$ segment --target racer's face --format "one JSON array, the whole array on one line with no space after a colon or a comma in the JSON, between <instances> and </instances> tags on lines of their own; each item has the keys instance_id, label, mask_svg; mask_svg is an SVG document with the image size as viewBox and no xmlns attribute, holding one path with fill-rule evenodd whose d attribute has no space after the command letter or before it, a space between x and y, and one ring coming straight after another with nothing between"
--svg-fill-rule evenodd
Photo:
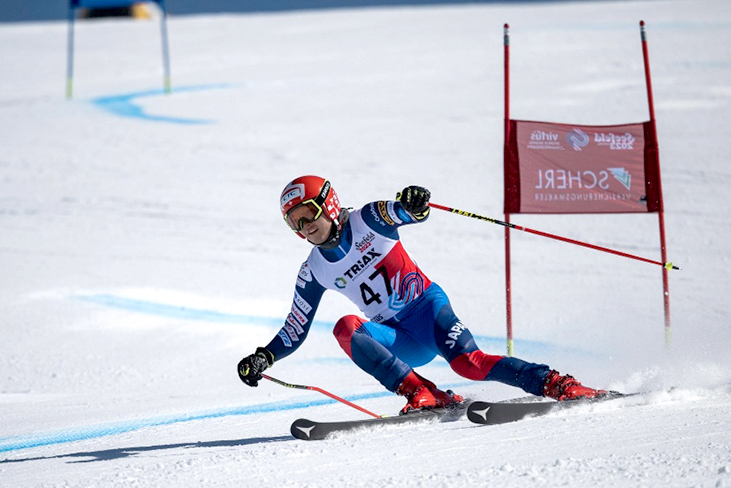
<instances>
[{"instance_id":1,"label":"racer's face","mask_svg":"<svg viewBox=\"0 0 731 488\"><path fill-rule=\"evenodd\" d=\"M300 232L304 235L309 242L314 245L319 245L325 243L330 235L332 225L332 221L324 214L320 216L320 217L313 221L304 223Z\"/></svg>"},{"instance_id":2,"label":"racer's face","mask_svg":"<svg viewBox=\"0 0 731 488\"><path fill-rule=\"evenodd\" d=\"M322 206L318 205L314 200L309 200L294 207L286 213L285 220L292 230L301 234L311 243L315 245L323 244L329 237L331 230L332 222L323 210Z\"/></svg>"}]
</instances>

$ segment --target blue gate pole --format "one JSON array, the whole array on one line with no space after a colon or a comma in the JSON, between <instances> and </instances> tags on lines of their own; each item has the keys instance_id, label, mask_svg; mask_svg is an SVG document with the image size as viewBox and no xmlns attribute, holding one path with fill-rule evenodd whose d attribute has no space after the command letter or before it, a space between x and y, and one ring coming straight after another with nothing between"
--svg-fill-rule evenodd
<instances>
[{"instance_id":1,"label":"blue gate pole","mask_svg":"<svg viewBox=\"0 0 731 488\"><path fill-rule=\"evenodd\" d=\"M71 99L73 95L73 65L74 43L74 28L76 9L73 5L73 0L71 0L69 6L69 22L67 46L68 50L67 55L67 65L66 88L66 98Z\"/></svg>"},{"instance_id":2,"label":"blue gate pole","mask_svg":"<svg viewBox=\"0 0 731 488\"><path fill-rule=\"evenodd\" d=\"M158 0L162 11L161 20L161 30L164 72L164 89L166 94L171 94L171 81L170 68L169 53L167 29L166 23L167 17L167 13L164 0Z\"/></svg>"}]
</instances>

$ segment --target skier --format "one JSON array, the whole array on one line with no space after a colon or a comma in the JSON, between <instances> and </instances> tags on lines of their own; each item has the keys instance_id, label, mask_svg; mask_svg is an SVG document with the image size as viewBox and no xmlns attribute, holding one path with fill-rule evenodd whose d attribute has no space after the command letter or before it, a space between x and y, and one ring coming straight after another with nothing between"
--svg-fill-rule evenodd
<instances>
[{"instance_id":1,"label":"skier","mask_svg":"<svg viewBox=\"0 0 731 488\"><path fill-rule=\"evenodd\" d=\"M606 396L606 391L585 387L571 376L563 375L545 365L527 362L517 358L486 354L478 348L472 335L456 316L445 293L437 283L431 281L406 252L400 241L398 230L401 226L423 222L428 219L430 192L422 187L411 185L398 194L396 201L374 201L352 212L341 206L337 195L329 181L317 176L302 176L288 183L281 194L280 205L284 220L296 234L314 246L298 273L292 307L283 327L270 343L241 360L238 365L239 378L248 386L257 386L261 373L296 350L306 338L323 293L328 289L342 293L358 306L368 320L356 315L347 315L338 320L333 331L338 343L355 364L374 377L387 389L406 398L407 402L401 413L424 408L439 408L462 402L463 397L450 391L442 391L432 382L416 373L413 368L426 364L437 355L443 357L457 374L473 380L497 381L520 388L529 393L560 400Z\"/></svg>"}]
</instances>

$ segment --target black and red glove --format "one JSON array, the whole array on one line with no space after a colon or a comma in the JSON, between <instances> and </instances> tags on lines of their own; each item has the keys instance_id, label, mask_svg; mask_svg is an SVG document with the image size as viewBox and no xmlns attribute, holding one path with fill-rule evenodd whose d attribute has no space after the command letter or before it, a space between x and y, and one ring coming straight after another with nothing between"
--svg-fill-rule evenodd
<instances>
[{"instance_id":1,"label":"black and red glove","mask_svg":"<svg viewBox=\"0 0 731 488\"><path fill-rule=\"evenodd\" d=\"M273 364L274 360L274 356L270 351L262 347L258 347L256 352L242 359L238 364L238 375L243 382L249 386L255 387L258 386L258 381L262 378L261 373Z\"/></svg>"},{"instance_id":2,"label":"black and red glove","mask_svg":"<svg viewBox=\"0 0 731 488\"><path fill-rule=\"evenodd\" d=\"M401 192L398 193L396 198L401 204L403 208L418 220L423 220L428 216L430 209L429 207L430 193L426 188L419 186L412 185L407 187Z\"/></svg>"}]
</instances>

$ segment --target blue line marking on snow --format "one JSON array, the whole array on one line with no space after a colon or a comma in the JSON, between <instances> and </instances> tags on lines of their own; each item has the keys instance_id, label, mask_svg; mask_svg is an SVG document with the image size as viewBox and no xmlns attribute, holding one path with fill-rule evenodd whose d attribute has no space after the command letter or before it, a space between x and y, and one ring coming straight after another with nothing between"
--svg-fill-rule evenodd
<instances>
[{"instance_id":1,"label":"blue line marking on snow","mask_svg":"<svg viewBox=\"0 0 731 488\"><path fill-rule=\"evenodd\" d=\"M143 428L169 425L177 423L240 415L248 415L306 408L328 404L337 402L329 398L315 401L291 403L271 403L209 411L199 413L122 422L51 432L4 438L0 439L0 452L58 444L109 436L139 430ZM383 396L390 392L386 392L382 394L376 394L353 396L353 400Z\"/></svg>"},{"instance_id":2,"label":"blue line marking on snow","mask_svg":"<svg viewBox=\"0 0 731 488\"><path fill-rule=\"evenodd\" d=\"M140 105L135 103L136 99L163 96L175 96L176 93L200 91L205 91L215 89L227 88L230 85L220 84L208 85L180 87L174 89L172 95L166 94L164 90L154 90L101 97L93 99L92 103L98 107L117 116L126 117L138 118L150 121L188 125L201 124L210 124L216 122L212 120L187 118L148 114L144 110Z\"/></svg>"},{"instance_id":3,"label":"blue line marking on snow","mask_svg":"<svg viewBox=\"0 0 731 488\"><path fill-rule=\"evenodd\" d=\"M74 296L74 298L88 302L133 312L176 319L214 322L219 323L245 324L271 327L277 330L284 325L284 317L267 317L229 313L167 304L106 294ZM560 351L581 356L596 356L596 353L576 348L562 346L540 341L514 339L515 347L521 350L523 354L547 353ZM482 348L490 351L503 350L506 338L480 335L474 335L475 339ZM312 327L331 330L335 324L331 322L314 320Z\"/></svg>"},{"instance_id":4,"label":"blue line marking on snow","mask_svg":"<svg viewBox=\"0 0 731 488\"><path fill-rule=\"evenodd\" d=\"M281 327L285 321L281 318L270 317L261 317L185 307L105 294L87 295L74 297L80 300L119 309L145 314L177 319L214 322L221 323L246 323L254 325L275 326Z\"/></svg>"},{"instance_id":5,"label":"blue line marking on snow","mask_svg":"<svg viewBox=\"0 0 731 488\"><path fill-rule=\"evenodd\" d=\"M302 402L278 402L206 411L197 413L121 422L63 430L9 437L0 438L0 452L5 452L73 442L121 434L151 427L165 426L179 423L219 418L231 416L240 416L285 411L308 408L338 403L335 399L325 398L317 400ZM393 395L389 390L380 392L352 395L346 399L354 402L360 400L378 398ZM469 385L474 385L474 382L462 382L444 386L447 388L453 388Z\"/></svg>"},{"instance_id":6,"label":"blue line marking on snow","mask_svg":"<svg viewBox=\"0 0 731 488\"><path fill-rule=\"evenodd\" d=\"M220 323L228 323L245 324L274 327L278 329L284 325L284 317L266 317L222 312L154 302L106 294L91 295L75 296L76 299L109 307L145 314L184 320L204 321ZM324 321L313 321L313 326L330 328L334 325Z\"/></svg>"}]
</instances>

